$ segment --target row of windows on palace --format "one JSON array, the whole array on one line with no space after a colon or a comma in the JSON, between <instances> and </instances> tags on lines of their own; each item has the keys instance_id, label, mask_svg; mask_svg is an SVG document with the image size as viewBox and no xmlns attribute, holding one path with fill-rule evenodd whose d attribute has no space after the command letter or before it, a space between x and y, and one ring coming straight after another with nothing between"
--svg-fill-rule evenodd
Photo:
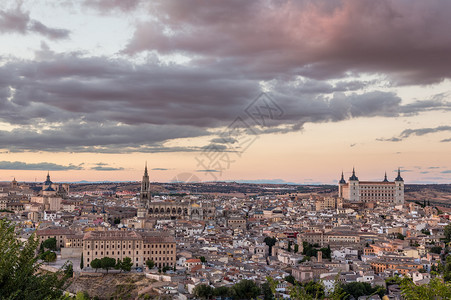
<instances>
[{"instance_id":1,"label":"row of windows on palace","mask_svg":"<svg viewBox=\"0 0 451 300\"><path fill-rule=\"evenodd\" d=\"M144 244L143 246L144 250L146 248L174 248L174 244L167 245L163 244L154 244L148 245ZM122 248L121 248L121 244L119 241L117 244L117 249L121 249L127 248L126 245L127 244L123 242L122 244ZM90 244L86 244L88 245L85 245L85 249L90 249ZM129 241L128 245L129 247L128 246L129 249L132 248L132 245ZM95 244L95 249L98 249L98 245L99 246L96 241ZM111 250L115 248L114 242L111 246ZM103 249L105 245L101 244L99 249ZM140 244L137 244L136 247L138 249L140 248ZM109 249L109 244L107 244L105 249Z\"/></svg>"},{"instance_id":2,"label":"row of windows on palace","mask_svg":"<svg viewBox=\"0 0 451 300\"><path fill-rule=\"evenodd\" d=\"M174 254L173 251L174 250L168 251L162 250L164 251L144 251L143 255L147 254L150 255L150 254L154 255L161 254ZM103 256L104 251L100 251L100 255ZM111 255L115 255L115 251L111 251ZM94 255L99 255L97 250L96 250ZM123 251L122 255L126 255L126 251ZM109 250L108 252L107 250L105 255L109 255ZM117 255L120 255L120 251L117 251ZM131 255L131 251L128 251L128 255ZM136 251L136 255L139 255L139 253L140 252ZM90 254L89 250L87 253L88 257ZM88 260L89 262L89 259Z\"/></svg>"}]
</instances>

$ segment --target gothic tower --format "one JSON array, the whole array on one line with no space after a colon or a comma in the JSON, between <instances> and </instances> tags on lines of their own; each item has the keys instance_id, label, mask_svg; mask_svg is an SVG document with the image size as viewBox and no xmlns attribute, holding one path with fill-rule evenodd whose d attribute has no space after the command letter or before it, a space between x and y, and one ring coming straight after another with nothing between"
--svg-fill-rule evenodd
<instances>
[{"instance_id":1,"label":"gothic tower","mask_svg":"<svg viewBox=\"0 0 451 300\"><path fill-rule=\"evenodd\" d=\"M145 169L141 185L140 201L138 211L138 217L144 217L147 215L147 211L148 205L151 200L150 185L149 175L148 174L147 163L146 161Z\"/></svg>"}]
</instances>

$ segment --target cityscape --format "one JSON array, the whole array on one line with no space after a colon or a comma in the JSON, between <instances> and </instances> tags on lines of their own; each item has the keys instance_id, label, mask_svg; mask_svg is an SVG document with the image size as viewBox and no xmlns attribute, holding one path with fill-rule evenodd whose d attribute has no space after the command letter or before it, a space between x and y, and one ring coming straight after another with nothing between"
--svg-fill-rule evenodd
<instances>
[{"instance_id":1,"label":"cityscape","mask_svg":"<svg viewBox=\"0 0 451 300\"><path fill-rule=\"evenodd\" d=\"M450 84L451 40L449 36L451 1L298 0L237 1L167 0L76 0L52 1L8 0L0 2L0 223L0 299L135 299L388 300L451 299L451 95Z\"/></svg>"}]
</instances>

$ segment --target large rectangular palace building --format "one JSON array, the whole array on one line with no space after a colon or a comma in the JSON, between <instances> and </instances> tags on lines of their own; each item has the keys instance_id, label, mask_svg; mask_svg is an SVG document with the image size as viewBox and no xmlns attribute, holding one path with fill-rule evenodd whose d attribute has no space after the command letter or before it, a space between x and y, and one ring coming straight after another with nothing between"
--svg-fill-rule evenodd
<instances>
[{"instance_id":1,"label":"large rectangular palace building","mask_svg":"<svg viewBox=\"0 0 451 300\"><path fill-rule=\"evenodd\" d=\"M343 172L339 184L339 196L348 201L363 202L369 202L392 203L396 205L404 203L404 181L400 174L400 170L398 168L398 175L393 182L388 181L386 173L383 181L359 181L358 177L355 174L355 170L353 169L352 175L347 183L344 179Z\"/></svg>"}]
</instances>

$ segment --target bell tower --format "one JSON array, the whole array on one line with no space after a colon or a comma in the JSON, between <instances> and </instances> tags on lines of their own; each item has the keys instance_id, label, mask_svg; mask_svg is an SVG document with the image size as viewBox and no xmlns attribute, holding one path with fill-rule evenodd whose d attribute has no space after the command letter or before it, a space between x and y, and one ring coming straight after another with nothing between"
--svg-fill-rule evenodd
<instances>
[{"instance_id":1,"label":"bell tower","mask_svg":"<svg viewBox=\"0 0 451 300\"><path fill-rule=\"evenodd\" d=\"M138 212L138 217L144 217L147 215L147 211L148 205L151 200L150 185L149 175L148 174L147 163L146 161L144 173L141 185L140 199L139 203Z\"/></svg>"}]
</instances>

